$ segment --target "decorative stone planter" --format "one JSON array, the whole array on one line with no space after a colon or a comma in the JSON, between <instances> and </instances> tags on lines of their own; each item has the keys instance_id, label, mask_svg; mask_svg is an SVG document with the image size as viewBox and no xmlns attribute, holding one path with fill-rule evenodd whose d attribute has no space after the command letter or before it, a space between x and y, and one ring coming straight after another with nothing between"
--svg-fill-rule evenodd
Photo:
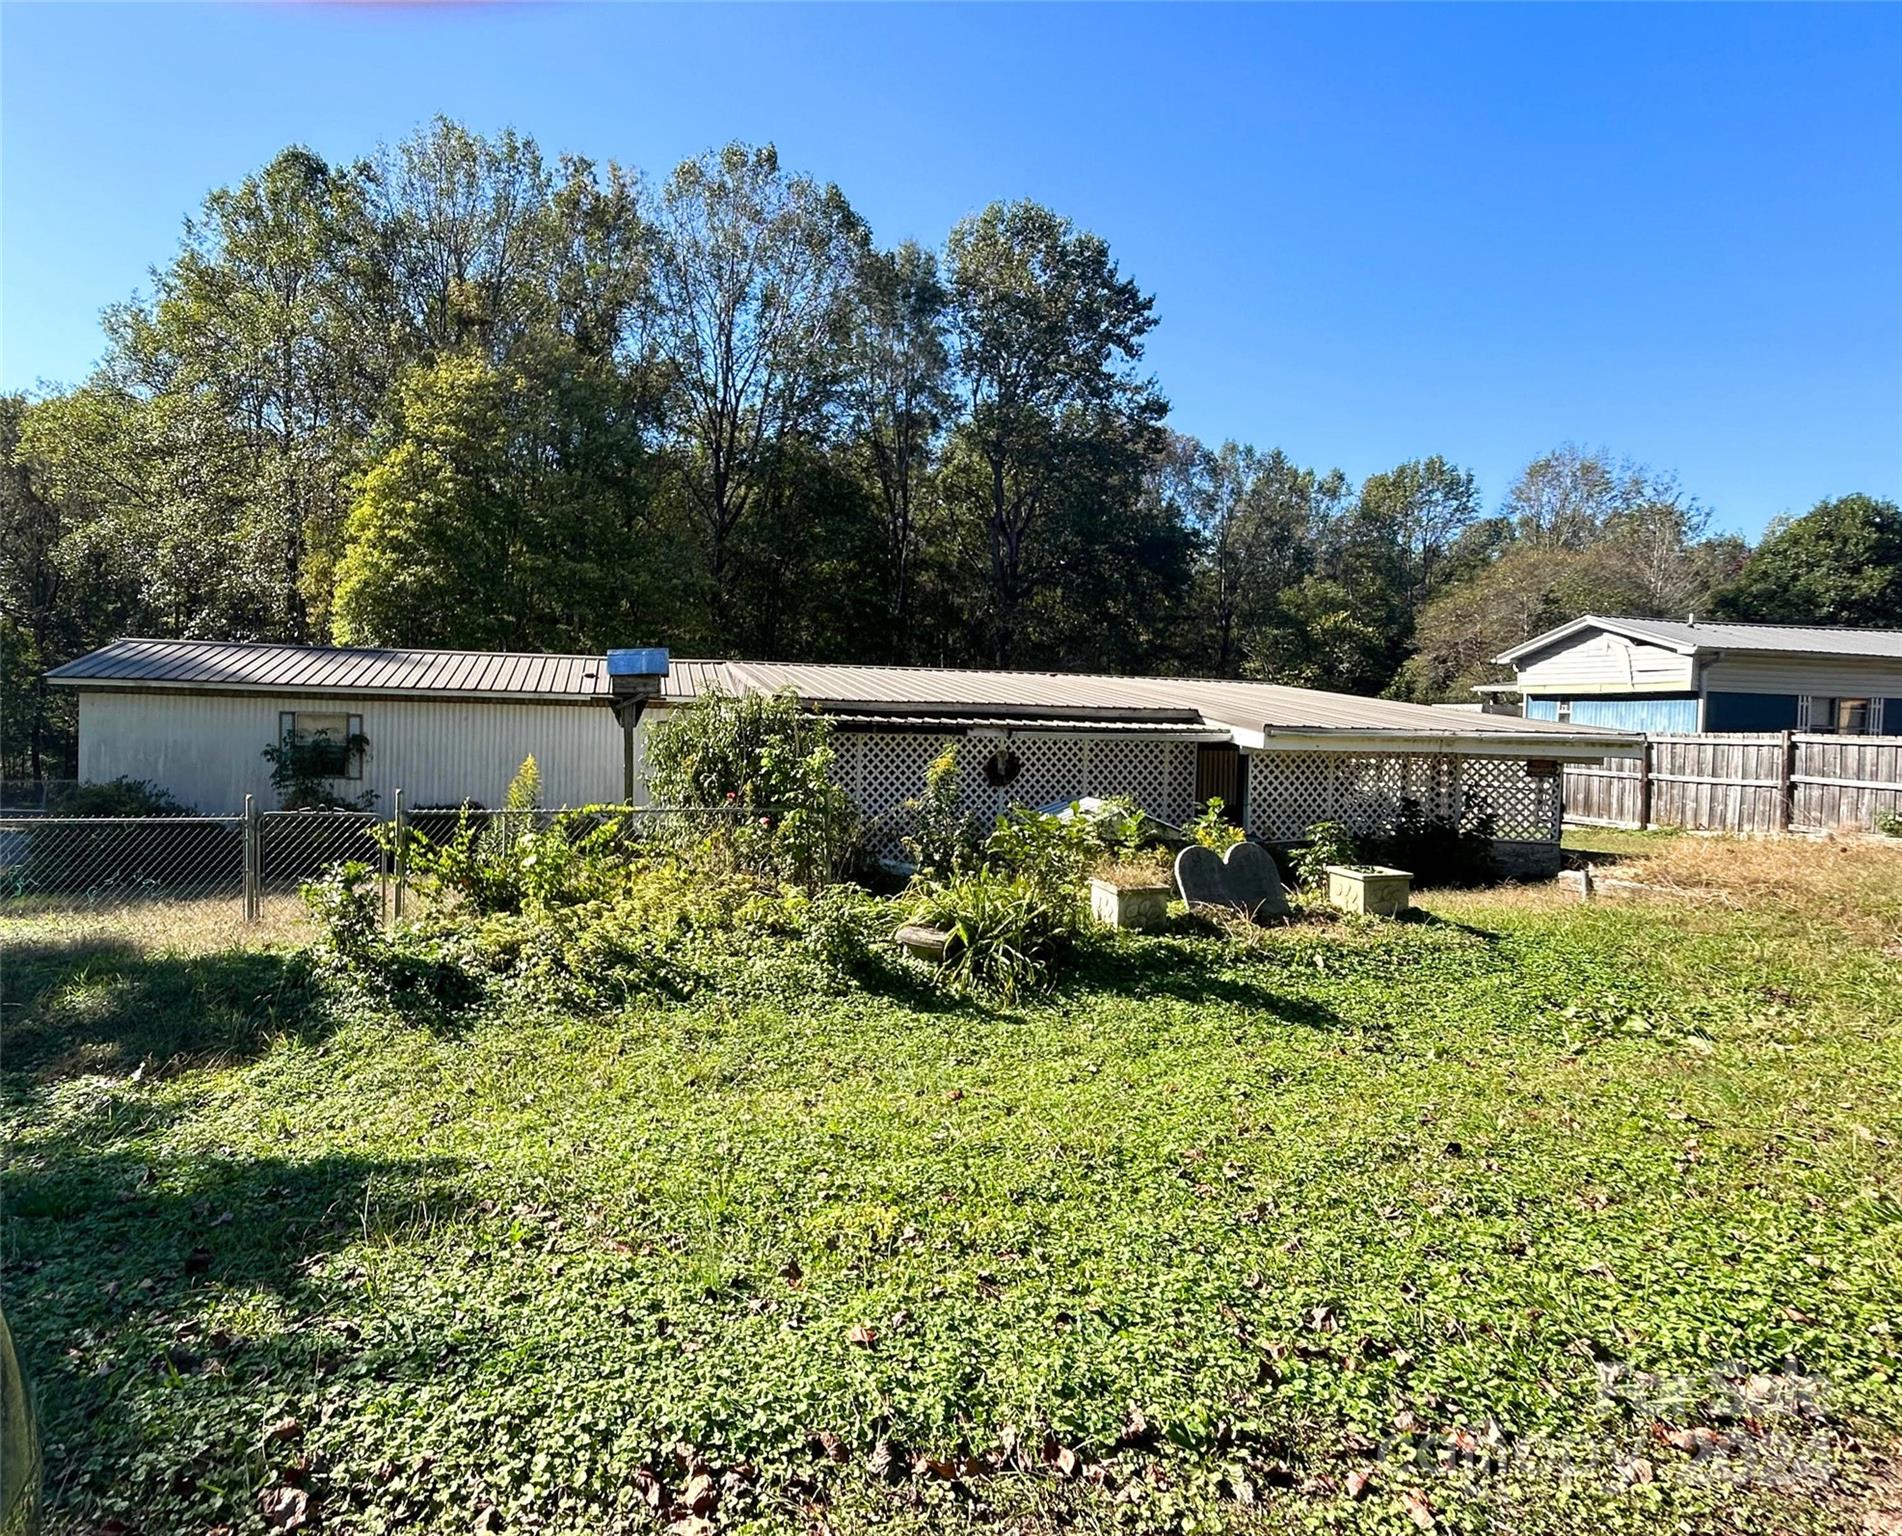
<instances>
[{"instance_id":1,"label":"decorative stone planter","mask_svg":"<svg viewBox=\"0 0 1902 1536\"><path fill-rule=\"evenodd\" d=\"M1392 917L1407 910L1412 876L1410 872L1379 866L1351 866L1329 865L1324 867L1328 878L1328 897L1331 905L1351 913Z\"/></svg>"},{"instance_id":2,"label":"decorative stone planter","mask_svg":"<svg viewBox=\"0 0 1902 1536\"><path fill-rule=\"evenodd\" d=\"M1106 880L1092 878L1090 882L1092 913L1098 921L1117 928L1142 930L1160 927L1165 921L1171 887L1163 883L1138 886L1121 886Z\"/></svg>"},{"instance_id":3,"label":"decorative stone planter","mask_svg":"<svg viewBox=\"0 0 1902 1536\"><path fill-rule=\"evenodd\" d=\"M917 958L934 962L943 962L951 935L947 930L925 925L906 925L899 928L893 936L895 942Z\"/></svg>"}]
</instances>

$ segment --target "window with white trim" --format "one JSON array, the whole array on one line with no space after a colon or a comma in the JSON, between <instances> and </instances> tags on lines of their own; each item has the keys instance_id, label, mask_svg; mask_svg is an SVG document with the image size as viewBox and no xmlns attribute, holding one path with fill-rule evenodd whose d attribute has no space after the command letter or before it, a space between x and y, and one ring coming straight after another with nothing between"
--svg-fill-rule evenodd
<instances>
[{"instance_id":1,"label":"window with white trim","mask_svg":"<svg viewBox=\"0 0 1902 1536\"><path fill-rule=\"evenodd\" d=\"M279 733L282 744L302 750L313 769L320 777L356 780L363 776L362 716L340 712L284 711L280 713Z\"/></svg>"}]
</instances>

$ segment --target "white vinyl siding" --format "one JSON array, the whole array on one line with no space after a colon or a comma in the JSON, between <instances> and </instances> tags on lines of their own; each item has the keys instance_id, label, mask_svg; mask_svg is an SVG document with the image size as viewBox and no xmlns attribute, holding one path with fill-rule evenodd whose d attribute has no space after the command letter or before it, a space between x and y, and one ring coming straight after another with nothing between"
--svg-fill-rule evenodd
<instances>
[{"instance_id":1,"label":"white vinyl siding","mask_svg":"<svg viewBox=\"0 0 1902 1536\"><path fill-rule=\"evenodd\" d=\"M1554 693L1659 692L1685 691L1694 687L1692 659L1663 646L1634 641L1607 631L1582 631L1538 656L1522 660L1518 667L1518 684L1526 692Z\"/></svg>"},{"instance_id":2,"label":"white vinyl siding","mask_svg":"<svg viewBox=\"0 0 1902 1536\"><path fill-rule=\"evenodd\" d=\"M348 714L369 742L350 792L375 791L375 810L387 816L399 787L409 806L458 803L466 798L496 806L524 757L533 753L541 770L544 803L553 806L619 801L623 784L623 736L610 710L601 704L523 704L340 696L334 700L280 696L87 690L79 698L80 777L91 782L123 776L153 781L183 803L209 815L236 812L249 792L267 810L277 803L262 750L278 738L282 714Z\"/></svg>"},{"instance_id":3,"label":"white vinyl siding","mask_svg":"<svg viewBox=\"0 0 1902 1536\"><path fill-rule=\"evenodd\" d=\"M1704 683L1707 692L1864 697L1902 697L1902 662L1874 659L1801 657L1731 652L1705 662Z\"/></svg>"}]
</instances>

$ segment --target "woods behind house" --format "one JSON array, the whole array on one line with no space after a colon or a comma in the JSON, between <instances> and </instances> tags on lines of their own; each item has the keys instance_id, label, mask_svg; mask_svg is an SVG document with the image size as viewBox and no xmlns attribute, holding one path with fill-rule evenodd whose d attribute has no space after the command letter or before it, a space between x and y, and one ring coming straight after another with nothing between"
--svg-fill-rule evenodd
<instances>
[{"instance_id":1,"label":"woods behind house","mask_svg":"<svg viewBox=\"0 0 1902 1536\"><path fill-rule=\"evenodd\" d=\"M732 144L683 163L663 180L442 120L395 147L346 165L295 147L206 201L146 293L107 312L103 360L78 388L0 400L0 644L4 653L4 777L59 775L72 747L72 704L37 683L44 669L119 634L582 651L663 638L682 653L1216 674L1430 699L1466 697L1494 652L1579 611L1902 624L1902 521L1892 504L1847 495L1773 532L1754 554L1667 474L1568 445L1534 459L1490 507L1471 472L1439 454L1403 462L1358 484L1283 447L1201 443L1168 429L1166 397L1142 365L1156 305L1099 238L1035 202L996 203L956 223L940 248L881 245L839 187L783 168L773 148Z\"/></svg>"}]
</instances>

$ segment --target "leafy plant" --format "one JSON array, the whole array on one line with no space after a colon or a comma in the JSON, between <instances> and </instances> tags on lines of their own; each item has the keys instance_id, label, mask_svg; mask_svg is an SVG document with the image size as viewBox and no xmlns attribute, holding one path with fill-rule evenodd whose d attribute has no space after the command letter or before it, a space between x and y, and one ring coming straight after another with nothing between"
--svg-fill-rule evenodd
<instances>
[{"instance_id":1,"label":"leafy plant","mask_svg":"<svg viewBox=\"0 0 1902 1536\"><path fill-rule=\"evenodd\" d=\"M624 815L613 809L582 808L545 819L539 805L540 777L535 758L528 757L510 783L501 809L490 814L463 807L448 834L433 836L412 827L406 856L411 882L426 899L447 897L482 913L540 910L600 897L610 889L624 860Z\"/></svg>"},{"instance_id":2,"label":"leafy plant","mask_svg":"<svg viewBox=\"0 0 1902 1536\"><path fill-rule=\"evenodd\" d=\"M292 730L284 738L265 747L261 754L271 765L270 781L278 796L281 810L333 809L369 810L377 799L375 791L367 788L354 796L341 796L331 787L340 746L346 756L358 756L369 748L368 738L362 732L349 734L340 744L328 736L314 737Z\"/></svg>"},{"instance_id":3,"label":"leafy plant","mask_svg":"<svg viewBox=\"0 0 1902 1536\"><path fill-rule=\"evenodd\" d=\"M1095 829L1087 818L1038 811L1022 806L1014 806L999 818L984 847L987 866L1027 885L1053 910L1074 912L1081 902L1083 877L1103 851Z\"/></svg>"},{"instance_id":4,"label":"leafy plant","mask_svg":"<svg viewBox=\"0 0 1902 1536\"><path fill-rule=\"evenodd\" d=\"M975 867L981 855L983 839L978 818L962 810L958 747L954 740L926 769L924 794L903 804L911 829L900 843L918 873L948 879Z\"/></svg>"},{"instance_id":5,"label":"leafy plant","mask_svg":"<svg viewBox=\"0 0 1902 1536\"><path fill-rule=\"evenodd\" d=\"M1184 830L1194 841L1202 846L1221 852L1245 840L1245 832L1225 817L1225 801L1220 797L1211 797L1200 812L1185 824Z\"/></svg>"},{"instance_id":6,"label":"leafy plant","mask_svg":"<svg viewBox=\"0 0 1902 1536\"><path fill-rule=\"evenodd\" d=\"M378 937L381 918L381 894L375 869L361 861L346 861L300 887L300 894L321 935L320 946L345 961L360 961L371 951Z\"/></svg>"},{"instance_id":7,"label":"leafy plant","mask_svg":"<svg viewBox=\"0 0 1902 1536\"><path fill-rule=\"evenodd\" d=\"M1888 810L1879 814L1876 819L1876 830L1886 836L1902 838L1902 811Z\"/></svg>"},{"instance_id":8,"label":"leafy plant","mask_svg":"<svg viewBox=\"0 0 1902 1536\"><path fill-rule=\"evenodd\" d=\"M949 936L939 975L954 991L993 993L1008 1002L1047 983L1058 955L1075 930L1078 906L1074 895L1057 899L1043 885L1023 874L981 868L952 882L922 882L912 889L904 909L908 922L944 929Z\"/></svg>"},{"instance_id":9,"label":"leafy plant","mask_svg":"<svg viewBox=\"0 0 1902 1536\"><path fill-rule=\"evenodd\" d=\"M81 783L62 787L49 795L45 809L49 815L76 817L188 816L193 810L177 801L170 793L149 781L120 776L109 781Z\"/></svg>"},{"instance_id":10,"label":"leafy plant","mask_svg":"<svg viewBox=\"0 0 1902 1536\"><path fill-rule=\"evenodd\" d=\"M737 696L714 690L673 711L650 730L646 746L650 788L661 805L722 814L720 828L743 860L785 878L816 885L852 866L859 843L857 811L836 776L830 720L805 709L791 692Z\"/></svg>"},{"instance_id":11,"label":"leafy plant","mask_svg":"<svg viewBox=\"0 0 1902 1536\"><path fill-rule=\"evenodd\" d=\"M1355 865L1360 859L1353 833L1339 821L1327 820L1310 825L1306 830L1303 844L1289 855L1299 889L1309 895L1323 893L1327 884L1326 866L1331 865Z\"/></svg>"},{"instance_id":12,"label":"leafy plant","mask_svg":"<svg viewBox=\"0 0 1902 1536\"><path fill-rule=\"evenodd\" d=\"M839 882L825 887L812 897L805 913L803 940L805 949L828 972L837 976L852 976L868 969L880 942L888 937L892 922L889 904L856 886Z\"/></svg>"}]
</instances>

